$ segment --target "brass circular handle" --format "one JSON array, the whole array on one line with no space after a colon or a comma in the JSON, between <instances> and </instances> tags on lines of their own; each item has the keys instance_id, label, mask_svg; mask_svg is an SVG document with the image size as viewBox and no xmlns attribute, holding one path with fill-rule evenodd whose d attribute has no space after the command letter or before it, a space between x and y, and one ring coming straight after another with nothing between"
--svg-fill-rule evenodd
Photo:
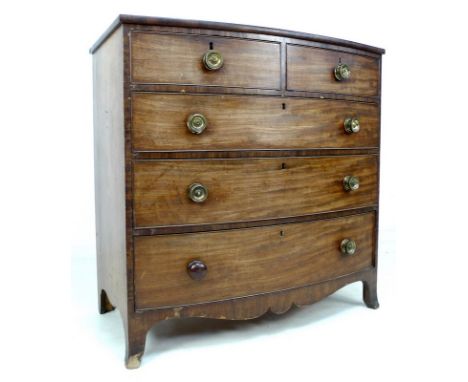
<instances>
[{"instance_id":1,"label":"brass circular handle","mask_svg":"<svg viewBox=\"0 0 468 382\"><path fill-rule=\"evenodd\" d=\"M187 120L187 127L190 132L194 134L201 134L207 128L208 124L206 117L202 114L198 113L194 113L189 116Z\"/></svg>"},{"instance_id":2,"label":"brass circular handle","mask_svg":"<svg viewBox=\"0 0 468 382\"><path fill-rule=\"evenodd\" d=\"M358 119L356 118L346 118L344 121L344 128L346 133L351 134L356 133L360 131L360 123Z\"/></svg>"},{"instance_id":3,"label":"brass circular handle","mask_svg":"<svg viewBox=\"0 0 468 382\"><path fill-rule=\"evenodd\" d=\"M343 180L343 185L345 190L348 191L356 191L359 187L360 185L359 178L354 176L345 176L345 178Z\"/></svg>"},{"instance_id":4,"label":"brass circular handle","mask_svg":"<svg viewBox=\"0 0 468 382\"><path fill-rule=\"evenodd\" d=\"M209 50L204 54L202 59L204 66L207 70L213 71L221 69L223 67L224 61L223 57L220 52L212 50Z\"/></svg>"},{"instance_id":5,"label":"brass circular handle","mask_svg":"<svg viewBox=\"0 0 468 382\"><path fill-rule=\"evenodd\" d=\"M341 64L340 62L334 69L334 74L337 81L339 81L346 80L350 78L351 72L349 66L345 64Z\"/></svg>"},{"instance_id":6,"label":"brass circular handle","mask_svg":"<svg viewBox=\"0 0 468 382\"><path fill-rule=\"evenodd\" d=\"M195 280L200 280L202 279L206 276L208 268L204 262L199 260L193 260L187 264L187 271L190 277Z\"/></svg>"},{"instance_id":7,"label":"brass circular handle","mask_svg":"<svg viewBox=\"0 0 468 382\"><path fill-rule=\"evenodd\" d=\"M207 199L208 195L208 188L203 185L199 183L194 183L189 186L188 191L188 195L191 200L196 203L201 203L205 201Z\"/></svg>"},{"instance_id":8,"label":"brass circular handle","mask_svg":"<svg viewBox=\"0 0 468 382\"><path fill-rule=\"evenodd\" d=\"M355 254L357 249L357 246L355 241L351 239L345 239L341 241L340 248L343 255L345 255L350 256Z\"/></svg>"}]
</instances>

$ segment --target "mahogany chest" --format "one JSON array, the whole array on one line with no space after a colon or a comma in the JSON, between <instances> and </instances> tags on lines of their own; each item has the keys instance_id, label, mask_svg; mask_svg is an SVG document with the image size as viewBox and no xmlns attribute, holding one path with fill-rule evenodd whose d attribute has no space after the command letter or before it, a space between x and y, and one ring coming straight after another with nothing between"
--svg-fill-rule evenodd
<instances>
[{"instance_id":1,"label":"mahogany chest","mask_svg":"<svg viewBox=\"0 0 468 382\"><path fill-rule=\"evenodd\" d=\"M144 350L146 333L157 321L174 318L205 317L224 319L250 319L271 311L280 315L295 306L313 303L347 284L362 280L364 302L368 307L378 308L376 289L379 179L381 49L343 40L290 31L230 24L121 15L93 47L94 112L97 255L99 309L102 314L117 307L123 319L126 336L126 366L137 368Z\"/></svg>"}]
</instances>

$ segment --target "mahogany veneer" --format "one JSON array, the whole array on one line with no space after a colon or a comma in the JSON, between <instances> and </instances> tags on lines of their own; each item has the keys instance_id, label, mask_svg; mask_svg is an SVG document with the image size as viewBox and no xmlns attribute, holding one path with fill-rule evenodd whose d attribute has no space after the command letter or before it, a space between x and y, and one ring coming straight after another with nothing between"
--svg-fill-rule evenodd
<instances>
[{"instance_id":1,"label":"mahogany veneer","mask_svg":"<svg viewBox=\"0 0 468 382\"><path fill-rule=\"evenodd\" d=\"M347 156L300 158L292 158L220 159L140 161L134 161L134 224L136 228L162 225L218 223L280 218L369 206L375 206L377 202L377 155L367 156ZM204 203L194 204L186 195L188 186L196 181L208 187L209 197ZM343 187L343 177L352 173L360 178L359 192L346 192Z\"/></svg>"},{"instance_id":2,"label":"mahogany veneer","mask_svg":"<svg viewBox=\"0 0 468 382\"><path fill-rule=\"evenodd\" d=\"M231 24L121 15L93 47L96 215L99 312L104 313L119 308L126 334L126 367L137 368L144 350L146 333L158 321L172 318L203 317L226 319L251 319L270 311L280 314L295 306L313 303L351 282L363 281L365 304L373 309L378 307L376 290L380 132L380 86L382 49L343 40L290 31Z\"/></svg>"},{"instance_id":3,"label":"mahogany veneer","mask_svg":"<svg viewBox=\"0 0 468 382\"><path fill-rule=\"evenodd\" d=\"M309 98L292 97L212 95L188 95L152 93L132 93L132 104L133 148L137 151L230 150L337 148L377 148L379 144L379 109L378 104ZM209 129L195 139L189 131L179 127L185 125L188 116L196 112L203 113L208 121ZM343 134L343 124L346 117L357 117L361 124L360 134L352 135Z\"/></svg>"}]
</instances>

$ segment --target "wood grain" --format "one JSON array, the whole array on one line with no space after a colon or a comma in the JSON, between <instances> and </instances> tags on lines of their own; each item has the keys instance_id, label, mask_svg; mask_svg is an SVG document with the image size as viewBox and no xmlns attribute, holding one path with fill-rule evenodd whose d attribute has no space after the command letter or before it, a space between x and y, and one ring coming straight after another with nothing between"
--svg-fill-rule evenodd
<instances>
[{"instance_id":1,"label":"wood grain","mask_svg":"<svg viewBox=\"0 0 468 382\"><path fill-rule=\"evenodd\" d=\"M132 55L131 59L132 67L132 81L142 83L167 83L201 85L253 88L280 89L280 43L254 41L241 39L194 35L169 35L149 33L133 32L131 39ZM209 71L203 68L202 57L210 47L211 42L213 49L218 51L224 56L224 66L216 71Z\"/></svg>"},{"instance_id":2,"label":"wood grain","mask_svg":"<svg viewBox=\"0 0 468 382\"><path fill-rule=\"evenodd\" d=\"M125 190L125 159L123 93L123 53L122 28L119 28L93 56L94 130L95 195L96 217L96 235L99 309L103 313L110 310L112 306L116 306L125 316L127 309L127 292L126 247Z\"/></svg>"},{"instance_id":3,"label":"wood grain","mask_svg":"<svg viewBox=\"0 0 468 382\"><path fill-rule=\"evenodd\" d=\"M231 222L302 215L341 209L362 207L377 204L377 156L344 156L333 157L265 159L157 161L136 161L134 168L134 205L135 227L142 227L173 224L193 224ZM209 189L208 199L203 203L194 203L187 196L187 187L193 183L201 183ZM359 190L347 193L343 189L343 178L347 175L359 176L361 183Z\"/></svg>"},{"instance_id":4,"label":"wood grain","mask_svg":"<svg viewBox=\"0 0 468 382\"><path fill-rule=\"evenodd\" d=\"M323 49L292 45L287 45L287 90L315 92L332 93L366 96L379 96L379 58L374 58ZM333 71L335 67L339 62L345 63L350 67L351 73L350 79L342 81L337 81L334 76Z\"/></svg>"},{"instance_id":5,"label":"wood grain","mask_svg":"<svg viewBox=\"0 0 468 382\"><path fill-rule=\"evenodd\" d=\"M133 146L135 151L168 150L221 150L244 149L275 149L342 148L377 147L379 142L378 131L378 106L374 104L314 99L219 95L186 95L134 93L132 98ZM200 135L193 134L187 129L186 122L189 116L194 113L202 113L208 119L208 128ZM343 126L344 120L349 117L359 118L361 129L358 134L346 134Z\"/></svg>"},{"instance_id":6,"label":"wood grain","mask_svg":"<svg viewBox=\"0 0 468 382\"><path fill-rule=\"evenodd\" d=\"M375 216L371 214L315 222L207 233L175 235L165 235L150 237L139 237L135 239L135 288L137 309L170 306L188 305L237 297L264 293L307 285L357 271L371 266L374 245L372 233ZM208 265L207 275L201 280L194 280L188 275L186 267L189 262L196 259ZM345 238L351 238L357 242L358 250L354 256L344 256L340 251L340 243Z\"/></svg>"}]
</instances>

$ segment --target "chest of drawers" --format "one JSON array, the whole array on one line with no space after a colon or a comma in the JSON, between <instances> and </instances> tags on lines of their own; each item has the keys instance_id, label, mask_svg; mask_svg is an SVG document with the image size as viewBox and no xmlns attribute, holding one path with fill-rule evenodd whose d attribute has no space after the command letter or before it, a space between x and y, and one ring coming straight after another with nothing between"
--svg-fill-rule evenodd
<instances>
[{"instance_id":1,"label":"chest of drawers","mask_svg":"<svg viewBox=\"0 0 468 382\"><path fill-rule=\"evenodd\" d=\"M351 282L363 281L363 300L368 307L378 308L376 289L380 132L380 82L382 49L333 38L274 29L227 24L121 15L93 47L96 214L99 312L104 313L117 308L122 316L126 337L126 366L132 368L139 367L147 331L158 321L175 318L202 317L225 319L250 319L271 311L280 315L292 307L313 303Z\"/></svg>"}]
</instances>

